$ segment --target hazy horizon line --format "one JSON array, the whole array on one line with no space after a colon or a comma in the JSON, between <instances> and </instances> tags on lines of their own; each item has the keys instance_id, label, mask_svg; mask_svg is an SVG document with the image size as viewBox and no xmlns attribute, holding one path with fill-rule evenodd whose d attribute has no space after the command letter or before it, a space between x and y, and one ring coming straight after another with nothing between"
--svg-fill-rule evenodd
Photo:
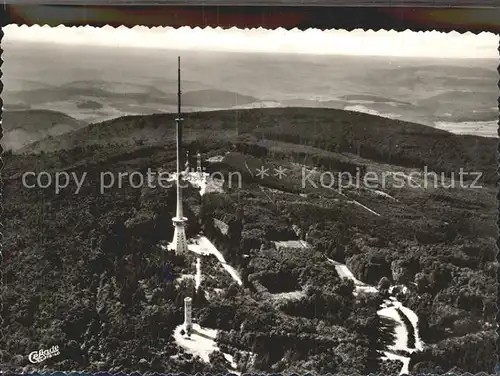
<instances>
[{"instance_id":1,"label":"hazy horizon line","mask_svg":"<svg viewBox=\"0 0 500 376\"><path fill-rule=\"evenodd\" d=\"M486 60L499 60L500 65L500 59L497 57L490 57L484 56L480 57L462 56L422 56L378 54L378 55L362 54L332 53L323 53L288 51L241 51L209 49L198 48L194 49L170 47L146 46L141 47L135 46L113 46L114 49L121 50L144 50L167 51L171 51L187 53L215 53L261 55L282 55L305 56L318 56L329 57L333 56L359 58L390 58L422 60ZM31 41L27 40L15 41L8 41L2 40L2 45L9 45L7 44L17 45L22 43L39 45L44 44L52 46L58 46L70 48L79 48L84 47L108 49L111 47L106 45L84 44L77 44L55 43L48 41ZM4 57L6 51L4 49ZM178 55L180 56L182 60L182 55Z\"/></svg>"},{"instance_id":2,"label":"hazy horizon line","mask_svg":"<svg viewBox=\"0 0 500 376\"><path fill-rule=\"evenodd\" d=\"M103 46L109 48L127 48L165 50L256 53L327 56L333 55L344 56L377 56L438 58L483 59L498 58L498 36L492 33L468 34L434 32L413 32L409 30L398 32L383 30L376 31L359 29L351 30L328 30L310 29L303 31L296 29L289 30L281 29L245 29L231 28L227 29L217 28L164 27L150 28L137 26L133 28L93 27L71 27L25 26L9 25L3 28L4 33L3 42L8 44L12 41L16 43L25 42L47 43L55 45L85 45L94 47Z\"/></svg>"}]
</instances>

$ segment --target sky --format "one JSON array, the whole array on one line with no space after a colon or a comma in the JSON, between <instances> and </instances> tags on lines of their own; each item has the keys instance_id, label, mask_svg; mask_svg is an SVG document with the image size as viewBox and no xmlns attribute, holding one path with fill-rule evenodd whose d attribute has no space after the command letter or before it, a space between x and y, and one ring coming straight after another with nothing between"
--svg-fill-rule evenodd
<instances>
[{"instance_id":1,"label":"sky","mask_svg":"<svg viewBox=\"0 0 500 376\"><path fill-rule=\"evenodd\" d=\"M137 26L131 29L124 27L115 28L108 26L101 28L87 26L81 27L73 27L25 26L9 25L4 28L3 43L18 42L22 41L80 45L94 45L116 47L149 48L185 50L208 50L242 52L287 53L393 56L451 58L498 58L498 49L499 37L492 33L483 33L476 35L469 33L461 34L456 32L442 33L433 31L423 32L406 31L402 32L390 31L366 31L359 29L351 31L339 30L322 31L317 29L302 31L295 29L289 31L282 29L271 30L261 29L246 29L196 28L182 27L178 29L167 27L148 28L143 26Z\"/></svg>"}]
</instances>

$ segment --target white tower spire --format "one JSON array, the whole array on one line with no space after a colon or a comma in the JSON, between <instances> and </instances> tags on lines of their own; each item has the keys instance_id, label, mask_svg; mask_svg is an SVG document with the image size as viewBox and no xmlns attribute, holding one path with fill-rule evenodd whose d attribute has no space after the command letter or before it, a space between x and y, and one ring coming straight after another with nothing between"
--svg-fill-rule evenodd
<instances>
[{"instance_id":1,"label":"white tower spire","mask_svg":"<svg viewBox=\"0 0 500 376\"><path fill-rule=\"evenodd\" d=\"M176 216L172 218L173 224L175 229L173 241L171 245L176 254L186 253L188 250L187 242L185 232L185 225L187 218L183 216L182 199L182 193L180 185L180 165L182 141L181 139L182 135L182 123L183 119L181 113L181 101L180 68L180 57L178 57L178 117L175 119L176 123L177 157L176 181L177 193L177 199Z\"/></svg>"}]
</instances>

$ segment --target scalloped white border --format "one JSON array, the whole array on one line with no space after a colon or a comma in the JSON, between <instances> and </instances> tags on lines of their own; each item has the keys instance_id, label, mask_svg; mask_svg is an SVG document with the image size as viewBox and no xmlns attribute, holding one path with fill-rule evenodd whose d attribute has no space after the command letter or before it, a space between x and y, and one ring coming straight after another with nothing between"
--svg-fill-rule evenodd
<instances>
[{"instance_id":1,"label":"scalloped white border","mask_svg":"<svg viewBox=\"0 0 500 376\"><path fill-rule=\"evenodd\" d=\"M370 32L403 33L407 32L420 33L436 33L447 34L449 33L435 31L417 32L407 29L403 31L389 30L382 29L374 30L370 29L366 30L357 28L349 30L341 29L349 34L352 30L361 30L365 32ZM113 373L100 371L98 372L88 372L84 371L78 372L54 371L48 372L32 372L40 375L45 374L51 375L56 372L66 375L89 374L102 376L106 375L110 375ZM3 270L3 232L0 231L0 289L4 286ZM109 25L103 26L108 29L131 31L136 28L151 29L160 29L165 27L155 27L137 26L130 28L122 25L116 28ZM0 197L3 198L3 181L1 171L4 165L2 156L4 149L0 146L1 150L0 159ZM0 76L2 74L3 54L3 50L1 46L4 36L3 27L0 31ZM3 319L2 315L3 309L3 302L0 298L0 336L3 336ZM458 35L469 35L474 36L488 34L493 34L488 32L475 33L473 32L461 32L451 31ZM226 28L197 27L192 30L225 30L238 29L234 27ZM243 30L261 30L281 32L287 29L279 28L270 30L261 27L257 28L246 28ZM500 235L500 189L499 187L497 225ZM0 201L0 230L3 230L3 201ZM318 29L309 29L304 31L294 28L289 31L302 33L322 31ZM244 374L241 376L256 375L271 375L275 376L282 375L281 373L274 373L270 374L262 373L253 373L251 374ZM497 299L497 336L500 330L499 319L499 302ZM500 76L497 86L498 84L499 92L498 106L499 108L499 136L500 134ZM184 373L175 374L167 373L152 373L151 376L156 375L165 375L188 376ZM30 26L33 28L38 28L39 31L43 28L51 29L55 28L45 24L42 26L38 25ZM136 371L129 374L121 372L116 373L116 375L141 375ZM497 241L497 261L500 262L499 257L500 237ZM3 89L3 84L0 87L0 104L3 112L3 103L1 96ZM498 161L500 166L500 139L499 138L498 149ZM193 29L189 27L169 27L176 31L184 28ZM6 371L5 374L12 375L18 374L16 372ZM498 346L499 339L497 342L497 364L499 363ZM485 371L475 374L483 376L488 375ZM2 124L3 113L0 113L0 128ZM472 373L465 372L463 376L472 376ZM500 53L500 40L499 38L497 51ZM500 276L497 271L497 280L500 285ZM24 24L20 28L31 28ZM67 27L61 24L55 27ZM498 71L500 75L500 59L499 64ZM500 181L500 167L499 168L499 183ZM229 373L225 375L237 376ZM447 373L450 376L455 374ZM332 31L328 29L326 32ZM204 375L209 376L209 374Z\"/></svg>"}]
</instances>

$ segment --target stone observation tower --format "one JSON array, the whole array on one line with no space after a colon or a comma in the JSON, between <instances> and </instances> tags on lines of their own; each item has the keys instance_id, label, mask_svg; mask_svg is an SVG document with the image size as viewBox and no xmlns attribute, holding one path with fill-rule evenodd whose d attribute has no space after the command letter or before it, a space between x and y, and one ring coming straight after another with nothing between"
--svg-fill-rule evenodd
<instances>
[{"instance_id":1,"label":"stone observation tower","mask_svg":"<svg viewBox=\"0 0 500 376\"><path fill-rule=\"evenodd\" d=\"M176 128L177 160L176 177L177 197L176 216L172 218L173 224L175 229L173 240L171 246L176 254L182 254L188 252L188 247L185 232L185 223L187 222L187 218L183 216L182 199L182 191L180 185L180 166L181 162L182 132L182 122L183 120L181 112L181 105L180 62L180 57L178 57L178 114L176 120Z\"/></svg>"},{"instance_id":2,"label":"stone observation tower","mask_svg":"<svg viewBox=\"0 0 500 376\"><path fill-rule=\"evenodd\" d=\"M197 154L197 173L199 176L200 178L202 175L202 168L201 155L199 151Z\"/></svg>"},{"instance_id":3,"label":"stone observation tower","mask_svg":"<svg viewBox=\"0 0 500 376\"><path fill-rule=\"evenodd\" d=\"M189 151L186 151L186 157L185 155L186 160L184 164L185 170L184 170L186 174L190 172L189 155Z\"/></svg>"},{"instance_id":4,"label":"stone observation tower","mask_svg":"<svg viewBox=\"0 0 500 376\"><path fill-rule=\"evenodd\" d=\"M192 329L192 300L189 296L184 299L184 313L185 317L184 326L185 331L189 333Z\"/></svg>"}]
</instances>

